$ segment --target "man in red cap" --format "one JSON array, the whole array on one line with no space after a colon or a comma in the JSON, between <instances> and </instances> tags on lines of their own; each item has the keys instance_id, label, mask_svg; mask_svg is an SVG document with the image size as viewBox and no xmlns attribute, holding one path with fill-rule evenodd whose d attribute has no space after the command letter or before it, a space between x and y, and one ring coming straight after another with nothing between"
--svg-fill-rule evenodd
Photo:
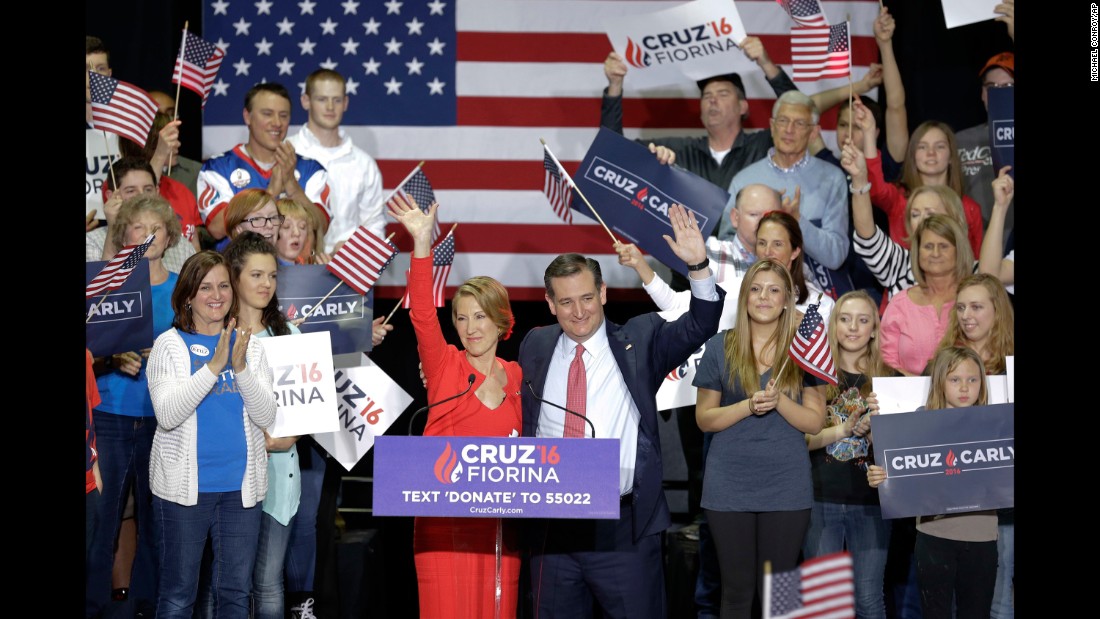
<instances>
[{"instance_id":1,"label":"man in red cap","mask_svg":"<svg viewBox=\"0 0 1100 619\"><path fill-rule=\"evenodd\" d=\"M991 184L996 175L993 165L990 144L988 122L960 131L956 135L965 184L965 193L980 204L984 221L988 221L994 200ZM982 101L988 110L988 89L1014 86L1014 54L1010 52L1002 52L989 59L978 74L982 84ZM1011 205L1006 216L1005 227L1006 233L1013 228L1013 209Z\"/></svg>"}]
</instances>

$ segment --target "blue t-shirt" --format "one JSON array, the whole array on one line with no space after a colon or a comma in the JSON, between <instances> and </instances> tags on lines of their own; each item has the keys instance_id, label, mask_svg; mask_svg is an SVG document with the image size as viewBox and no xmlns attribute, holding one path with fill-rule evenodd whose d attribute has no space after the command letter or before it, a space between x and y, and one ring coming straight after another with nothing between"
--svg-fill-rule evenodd
<instances>
[{"instance_id":1,"label":"blue t-shirt","mask_svg":"<svg viewBox=\"0 0 1100 619\"><path fill-rule=\"evenodd\" d=\"M198 492L228 492L241 490L247 463L247 446L245 433L244 404L236 383L231 363L227 363L211 391L196 408L197 427ZM220 336L179 332L190 353L192 374L201 369L212 358ZM231 348L236 339L235 331L231 336Z\"/></svg>"},{"instance_id":2,"label":"blue t-shirt","mask_svg":"<svg viewBox=\"0 0 1100 619\"><path fill-rule=\"evenodd\" d=\"M706 462L701 503L703 508L718 511L753 512L802 510L812 508L813 490L810 461L803 432L790 425L776 409L764 415L752 415L713 435ZM736 381L733 390L729 385L724 353L724 339L726 332L722 331L708 339L692 385L721 393L720 406L727 406L748 398ZM804 373L803 386L809 387L825 384L812 374ZM760 390L765 387L772 374L770 369L760 377Z\"/></svg>"},{"instance_id":3,"label":"blue t-shirt","mask_svg":"<svg viewBox=\"0 0 1100 619\"><path fill-rule=\"evenodd\" d=\"M138 376L132 377L117 370L96 378L102 401L96 410L119 415L139 417L153 417L154 413L149 392L146 374L146 365L144 361ZM151 287L151 298L154 339L171 327L174 315L171 305L171 296L178 279L178 273L170 272L165 282Z\"/></svg>"}]
</instances>

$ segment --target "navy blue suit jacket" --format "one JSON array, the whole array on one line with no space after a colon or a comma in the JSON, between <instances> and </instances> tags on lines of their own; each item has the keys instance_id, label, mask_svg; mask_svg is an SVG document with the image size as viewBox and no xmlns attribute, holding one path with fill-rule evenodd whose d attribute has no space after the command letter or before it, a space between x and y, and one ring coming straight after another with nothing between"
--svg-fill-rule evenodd
<instances>
[{"instance_id":1,"label":"navy blue suit jacket","mask_svg":"<svg viewBox=\"0 0 1100 619\"><path fill-rule=\"evenodd\" d=\"M663 468L657 417L656 394L665 376L681 363L718 331L725 293L721 287L716 287L719 298L714 302L691 297L689 311L670 323L654 312L634 317L621 326L604 319L609 344L625 383L640 415L634 485L632 536L635 543L643 536L662 532L669 526L671 518L662 487ZM563 332L559 324L529 330L520 346L518 360L522 368L525 381L530 380L536 394L542 396L554 346ZM523 436L535 437L541 405L527 389L522 394Z\"/></svg>"}]
</instances>

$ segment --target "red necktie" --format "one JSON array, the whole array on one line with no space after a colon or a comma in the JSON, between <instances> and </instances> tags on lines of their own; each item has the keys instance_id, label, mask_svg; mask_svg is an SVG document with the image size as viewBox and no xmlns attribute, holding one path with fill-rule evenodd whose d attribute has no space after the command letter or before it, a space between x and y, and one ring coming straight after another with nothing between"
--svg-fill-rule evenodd
<instances>
[{"instance_id":1,"label":"red necktie","mask_svg":"<svg viewBox=\"0 0 1100 619\"><path fill-rule=\"evenodd\" d=\"M575 356L570 365L568 375L566 407L571 410L582 415L586 415L586 372L583 357L584 345L577 345ZM563 437L584 437L586 422L574 415L565 412L565 420Z\"/></svg>"}]
</instances>

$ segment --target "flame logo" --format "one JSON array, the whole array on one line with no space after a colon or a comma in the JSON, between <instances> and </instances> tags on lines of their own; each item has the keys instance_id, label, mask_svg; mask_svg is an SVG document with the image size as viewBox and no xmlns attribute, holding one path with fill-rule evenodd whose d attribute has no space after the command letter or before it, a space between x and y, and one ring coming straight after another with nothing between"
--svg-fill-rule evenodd
<instances>
[{"instance_id":1,"label":"flame logo","mask_svg":"<svg viewBox=\"0 0 1100 619\"><path fill-rule=\"evenodd\" d=\"M437 480L443 484L450 484L457 480L456 475L462 471L460 465L456 471L457 454L448 441L442 453L437 459L434 466L434 473Z\"/></svg>"},{"instance_id":2,"label":"flame logo","mask_svg":"<svg viewBox=\"0 0 1100 619\"><path fill-rule=\"evenodd\" d=\"M287 318L292 319L297 318L298 310L294 304L291 304L287 311Z\"/></svg>"},{"instance_id":3,"label":"flame logo","mask_svg":"<svg viewBox=\"0 0 1100 619\"><path fill-rule=\"evenodd\" d=\"M644 187L639 191L637 192L636 196L638 200L645 200L649 192L648 187Z\"/></svg>"},{"instance_id":4,"label":"flame logo","mask_svg":"<svg viewBox=\"0 0 1100 619\"><path fill-rule=\"evenodd\" d=\"M631 66L639 68L649 66L649 55L645 52L628 37L628 41L626 49L626 62Z\"/></svg>"},{"instance_id":5,"label":"flame logo","mask_svg":"<svg viewBox=\"0 0 1100 619\"><path fill-rule=\"evenodd\" d=\"M949 451L945 459L948 466L952 468L956 466L957 460L956 456L954 455L953 451Z\"/></svg>"},{"instance_id":6,"label":"flame logo","mask_svg":"<svg viewBox=\"0 0 1100 619\"><path fill-rule=\"evenodd\" d=\"M687 364L682 364L673 370L666 376L666 380L673 381L678 381L686 377L687 373Z\"/></svg>"}]
</instances>

